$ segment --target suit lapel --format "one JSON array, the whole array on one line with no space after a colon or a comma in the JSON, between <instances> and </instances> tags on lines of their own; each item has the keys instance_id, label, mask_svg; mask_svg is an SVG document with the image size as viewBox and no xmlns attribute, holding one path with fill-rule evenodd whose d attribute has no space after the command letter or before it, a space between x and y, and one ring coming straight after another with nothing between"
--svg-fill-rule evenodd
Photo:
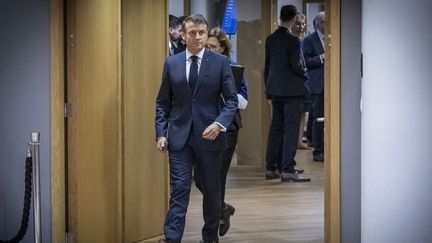
<instances>
[{"instance_id":1,"label":"suit lapel","mask_svg":"<svg viewBox=\"0 0 432 243\"><path fill-rule=\"evenodd\" d=\"M323 45L321 41L317 31L315 31L314 34L315 42L317 47L317 51L320 52L317 54L321 54L325 52L324 51Z\"/></svg>"},{"instance_id":2,"label":"suit lapel","mask_svg":"<svg viewBox=\"0 0 432 243\"><path fill-rule=\"evenodd\" d=\"M189 91L190 89L187 79L186 72L186 52L181 52L183 53L178 54L179 58L178 61L181 68L181 74L183 78L184 82L184 84L188 87Z\"/></svg>"},{"instance_id":3,"label":"suit lapel","mask_svg":"<svg viewBox=\"0 0 432 243\"><path fill-rule=\"evenodd\" d=\"M209 58L211 57L210 52L206 49L204 52L203 58L202 58L198 76L197 82L194 90L192 96L194 96L199 88L201 83L205 78L207 75L208 77L208 66Z\"/></svg>"}]
</instances>

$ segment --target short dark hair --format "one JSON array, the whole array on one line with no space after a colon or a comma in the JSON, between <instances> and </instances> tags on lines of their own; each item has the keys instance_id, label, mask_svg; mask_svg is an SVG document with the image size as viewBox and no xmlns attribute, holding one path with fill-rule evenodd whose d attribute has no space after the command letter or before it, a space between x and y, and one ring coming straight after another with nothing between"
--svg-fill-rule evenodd
<instances>
[{"instance_id":1,"label":"short dark hair","mask_svg":"<svg viewBox=\"0 0 432 243\"><path fill-rule=\"evenodd\" d=\"M185 30L185 27L186 23L191 22L195 24L205 24L207 27L208 29L208 23L204 16L200 14L194 14L185 18L182 23L182 29Z\"/></svg>"},{"instance_id":2,"label":"short dark hair","mask_svg":"<svg viewBox=\"0 0 432 243\"><path fill-rule=\"evenodd\" d=\"M281 7L280 12L280 18L281 22L287 22L292 20L297 14L297 8L293 5L285 5Z\"/></svg>"},{"instance_id":3,"label":"short dark hair","mask_svg":"<svg viewBox=\"0 0 432 243\"><path fill-rule=\"evenodd\" d=\"M180 23L182 26L182 31L183 29L183 21L189 16L181 15L183 16L179 16L178 19Z\"/></svg>"},{"instance_id":4,"label":"short dark hair","mask_svg":"<svg viewBox=\"0 0 432 243\"><path fill-rule=\"evenodd\" d=\"M172 15L170 15L169 18L169 28L173 28L174 29L178 27L182 24L178 18Z\"/></svg>"}]
</instances>

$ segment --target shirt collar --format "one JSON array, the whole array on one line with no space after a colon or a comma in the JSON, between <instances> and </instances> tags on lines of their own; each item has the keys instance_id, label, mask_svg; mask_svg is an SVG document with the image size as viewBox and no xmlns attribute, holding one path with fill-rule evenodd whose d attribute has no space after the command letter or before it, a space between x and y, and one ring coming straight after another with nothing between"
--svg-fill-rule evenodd
<instances>
[{"instance_id":1,"label":"shirt collar","mask_svg":"<svg viewBox=\"0 0 432 243\"><path fill-rule=\"evenodd\" d=\"M196 54L194 55L197 56L200 60L202 59L204 54L205 48L202 48L201 51L200 51ZM188 60L193 55L186 47L186 60Z\"/></svg>"}]
</instances>

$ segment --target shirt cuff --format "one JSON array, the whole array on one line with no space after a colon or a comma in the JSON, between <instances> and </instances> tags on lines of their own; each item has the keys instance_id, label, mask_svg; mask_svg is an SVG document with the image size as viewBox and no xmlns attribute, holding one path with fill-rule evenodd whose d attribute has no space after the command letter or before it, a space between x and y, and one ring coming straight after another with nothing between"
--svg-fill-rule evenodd
<instances>
[{"instance_id":1,"label":"shirt cuff","mask_svg":"<svg viewBox=\"0 0 432 243\"><path fill-rule=\"evenodd\" d=\"M216 124L219 126L220 126L221 130L219 131L223 132L226 132L227 129L220 123L218 122L213 122Z\"/></svg>"},{"instance_id":2,"label":"shirt cuff","mask_svg":"<svg viewBox=\"0 0 432 243\"><path fill-rule=\"evenodd\" d=\"M244 108L245 110L248 104L248 102L242 95L238 94L237 93L238 101L238 109L244 110Z\"/></svg>"}]
</instances>

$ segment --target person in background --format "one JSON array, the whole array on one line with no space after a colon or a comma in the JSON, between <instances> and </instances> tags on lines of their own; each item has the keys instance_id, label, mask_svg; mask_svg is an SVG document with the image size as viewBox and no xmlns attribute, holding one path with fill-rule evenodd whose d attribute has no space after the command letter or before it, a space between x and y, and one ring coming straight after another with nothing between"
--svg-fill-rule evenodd
<instances>
[{"instance_id":1,"label":"person in background","mask_svg":"<svg viewBox=\"0 0 432 243\"><path fill-rule=\"evenodd\" d=\"M281 23L278 29L268 36L265 43L265 58L264 79L267 97L271 100L272 110L272 117L268 137L266 159L266 165L267 171L265 177L268 180L280 178L282 182L307 182L311 179L301 175L304 171L295 167L296 165L294 158L296 154L299 129L300 116L303 110L305 90L304 82L308 79L301 61L300 39L291 33L290 29L294 22L297 12L296 6L290 5L283 5L280 11L280 19ZM276 152L280 147L282 143L282 149L281 174L277 172L278 153Z\"/></svg>"},{"instance_id":2,"label":"person in background","mask_svg":"<svg viewBox=\"0 0 432 243\"><path fill-rule=\"evenodd\" d=\"M208 21L200 14L195 14L186 18L183 22L183 37L186 42L186 51L167 57L164 66L161 85L156 100L155 129L156 131L157 149L162 152L169 151L170 191L170 202L164 226L165 242L172 243L180 243L183 237L186 215L189 202L192 179L192 170L195 165L199 171L203 195L203 213L204 223L201 243L217 243L221 205L220 158L221 152L226 146L225 132L231 123L237 110L238 101L236 89L228 57L211 52L205 48L208 35ZM221 96L225 101L220 104Z\"/></svg>"},{"instance_id":3,"label":"person in background","mask_svg":"<svg viewBox=\"0 0 432 243\"><path fill-rule=\"evenodd\" d=\"M300 149L310 149L306 144L305 146L303 139L305 131L305 127L307 114L306 114L310 109L311 105L310 94L308 89L306 85L305 88L305 100L302 115L301 113L299 130L298 143L297 148ZM306 17L305 15L301 13L297 13L294 24L291 27L291 32L296 36L299 38L300 42L302 42L306 34L305 31L306 21ZM306 67L305 61L302 53L301 58L302 63L303 61L303 66Z\"/></svg>"},{"instance_id":4,"label":"person in background","mask_svg":"<svg viewBox=\"0 0 432 243\"><path fill-rule=\"evenodd\" d=\"M229 126L226 132L227 146L222 152L221 157L221 171L220 175L221 179L221 207L222 209L220 217L219 235L224 236L228 231L230 227L230 217L235 213L235 208L231 205L225 202L225 194L227 175L237 143L239 130L242 126L241 117L239 110L243 110L247 107L248 99L247 84L244 75L237 95L238 99L238 108L232 122ZM224 32L218 27L214 27L209 33L206 47L212 51L230 57L231 45L230 41ZM202 192L199 171L194 170L194 177L196 185ZM236 65L231 59L230 60L231 64Z\"/></svg>"},{"instance_id":5,"label":"person in background","mask_svg":"<svg viewBox=\"0 0 432 243\"><path fill-rule=\"evenodd\" d=\"M325 16L325 12L320 12L314 19L314 26L316 27L316 31L304 38L302 45L303 54L305 59L309 79L306 84L311 94L313 116L312 133L312 143L314 148L313 153L313 160L319 162L324 162L324 126L322 122L317 122L317 118L324 117L324 62L325 58L324 53L325 48L324 43L324 36Z\"/></svg>"},{"instance_id":6,"label":"person in background","mask_svg":"<svg viewBox=\"0 0 432 243\"><path fill-rule=\"evenodd\" d=\"M182 36L181 36L178 42L179 48L177 49L179 49L177 53L178 53L186 49L186 43ZM183 32L183 23L182 25L183 21L189 16L183 16L185 15L177 17L179 21L180 22L182 27L181 32Z\"/></svg>"},{"instance_id":7,"label":"person in background","mask_svg":"<svg viewBox=\"0 0 432 243\"><path fill-rule=\"evenodd\" d=\"M177 16L169 15L169 43L169 56L174 55L181 52L185 50L185 45L182 41L182 22L179 18L175 17Z\"/></svg>"}]
</instances>

